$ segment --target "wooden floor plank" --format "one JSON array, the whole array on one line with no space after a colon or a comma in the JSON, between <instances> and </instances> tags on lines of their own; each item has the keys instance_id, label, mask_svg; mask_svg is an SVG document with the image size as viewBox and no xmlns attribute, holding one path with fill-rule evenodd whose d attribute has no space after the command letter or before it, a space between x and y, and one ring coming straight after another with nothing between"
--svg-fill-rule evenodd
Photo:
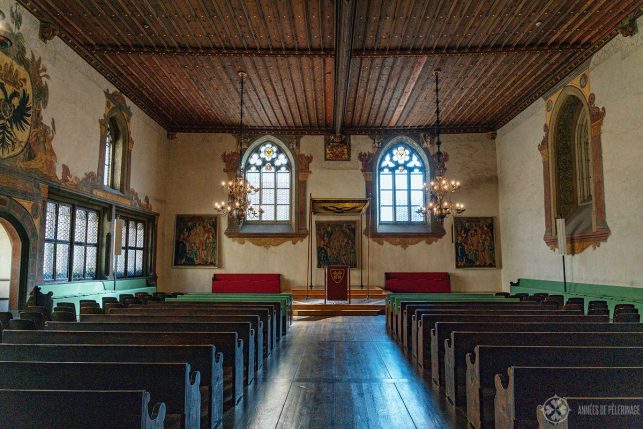
<instances>
[{"instance_id":1,"label":"wooden floor plank","mask_svg":"<svg viewBox=\"0 0 643 429\"><path fill-rule=\"evenodd\" d=\"M446 403L438 393L432 390L431 383L424 381L390 337L386 334L384 316L364 317L337 316L324 318L296 318L288 334L264 364L264 369L257 374L254 385L249 387L245 397L236 408L227 412L223 424L224 429L269 428L333 428L344 429L381 428L464 429L468 427L465 418Z\"/></svg>"},{"instance_id":2,"label":"wooden floor plank","mask_svg":"<svg viewBox=\"0 0 643 429\"><path fill-rule=\"evenodd\" d=\"M345 383L337 382L335 386L335 395L337 399L336 408L336 428L377 428L404 429L413 428L414 424L394 384L382 382L358 383Z\"/></svg>"},{"instance_id":3,"label":"wooden floor plank","mask_svg":"<svg viewBox=\"0 0 643 429\"><path fill-rule=\"evenodd\" d=\"M335 427L335 408L334 383L328 382L309 383L293 382L289 392L278 423L276 427L285 429L302 428L300 429L317 428L331 428Z\"/></svg>"}]
</instances>

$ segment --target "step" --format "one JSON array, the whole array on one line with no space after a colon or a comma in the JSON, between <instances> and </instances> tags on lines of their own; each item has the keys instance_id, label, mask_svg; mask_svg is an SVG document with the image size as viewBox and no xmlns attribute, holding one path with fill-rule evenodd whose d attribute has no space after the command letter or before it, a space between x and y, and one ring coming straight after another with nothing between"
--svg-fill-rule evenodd
<instances>
[{"instance_id":1,"label":"step","mask_svg":"<svg viewBox=\"0 0 643 429\"><path fill-rule=\"evenodd\" d=\"M350 296L354 298L365 298L368 296L372 298L382 299L386 297L387 294L388 293L379 288L375 288L368 291L365 289L354 289L350 291ZM303 299L307 296L310 298L323 298L326 292L322 289L315 289L311 290L301 289L294 289L290 292L294 299Z\"/></svg>"},{"instance_id":2,"label":"step","mask_svg":"<svg viewBox=\"0 0 643 429\"><path fill-rule=\"evenodd\" d=\"M301 310L293 311L293 316L305 316L309 317L314 316L375 316L384 314L384 310L368 309L355 309L337 310L329 309L327 310Z\"/></svg>"},{"instance_id":3,"label":"step","mask_svg":"<svg viewBox=\"0 0 643 429\"><path fill-rule=\"evenodd\" d=\"M384 310L384 305L380 304L301 304L297 303L292 305L293 311L308 310Z\"/></svg>"}]
</instances>

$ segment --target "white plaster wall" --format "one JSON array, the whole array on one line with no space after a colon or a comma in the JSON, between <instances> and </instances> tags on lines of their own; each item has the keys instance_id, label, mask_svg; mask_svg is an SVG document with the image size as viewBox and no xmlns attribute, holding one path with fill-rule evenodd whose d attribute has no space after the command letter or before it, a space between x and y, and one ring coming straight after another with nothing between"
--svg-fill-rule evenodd
<instances>
[{"instance_id":1,"label":"white plaster wall","mask_svg":"<svg viewBox=\"0 0 643 429\"><path fill-rule=\"evenodd\" d=\"M264 248L248 243L241 245L229 239L223 234L227 221L223 218L220 233L220 269L201 269L171 268L175 214L200 214L213 213L213 203L224 198L219 183L225 179L221 157L222 152L236 149L233 135L217 134L179 134L177 139L169 142L169 168L166 182L167 194L165 236L165 260L158 260L158 266L167 268L159 276L165 279L160 283L164 289L208 292L211 286L210 280L213 272L251 273L278 272L283 275L282 289L300 288L306 284L307 240L294 245L289 242L276 247ZM474 270L455 270L453 244L451 240L451 221L447 220L445 227L448 233L441 240L430 245L422 243L404 248L387 244L381 245L372 242L370 247L371 259L370 284L382 286L385 271L451 271L453 290L501 290L500 269ZM449 175L464 183L456 197L468 206L467 216L498 216L495 144L484 135L445 135L443 148L450 153ZM332 162L324 161L322 136L304 136L301 140L301 151L313 155L307 191L315 197L365 197L365 186L357 155L361 152L372 151L372 140L365 136L355 136L352 141L352 160L348 162ZM315 286L323 286L323 271L315 268ZM359 286L360 270L352 270L352 286ZM362 252L366 262L366 239ZM364 285L368 284L364 270Z\"/></svg>"},{"instance_id":2,"label":"white plaster wall","mask_svg":"<svg viewBox=\"0 0 643 429\"><path fill-rule=\"evenodd\" d=\"M4 227L0 224L0 298L9 298L10 284L9 280L11 275L12 249L10 239Z\"/></svg>"},{"instance_id":3,"label":"white plaster wall","mask_svg":"<svg viewBox=\"0 0 643 429\"><path fill-rule=\"evenodd\" d=\"M49 87L49 100L47 108L43 112L43 123L50 125L54 119L56 132L53 144L57 157L57 173L60 178L63 163L69 165L72 175L82 178L86 172L97 172L100 140L99 119L103 117L105 109L105 101L104 90L108 89L113 92L117 89L61 40L57 37L45 44L38 38L39 22L26 9L20 8L22 12L22 25L20 30L24 36L28 56L32 50L36 57L41 57L50 78L46 81ZM140 198L149 197L153 210L161 214L159 221L159 240L164 240L163 215L165 200L165 172L167 168L167 142L165 130L128 99L128 105L133 113L131 125L134 143L131 162L131 187L138 193ZM10 22L10 9L16 2L0 0L0 7L6 14L5 24ZM160 260L164 259L164 247L160 245L158 251Z\"/></svg>"},{"instance_id":4,"label":"white plaster wall","mask_svg":"<svg viewBox=\"0 0 643 429\"><path fill-rule=\"evenodd\" d=\"M603 169L605 184L606 218L611 231L610 237L596 249L589 249L568 259L567 279L576 282L643 287L643 190L642 184L643 160L642 140L643 120L643 32L626 39L618 36L595 55L590 64L590 89L596 96L596 105L606 109L602 132ZM497 138L500 220L504 261L502 273L503 286L520 277L562 281L561 257L547 247L542 238L544 234L544 191L542 163L537 147L542 140L545 111L543 100L538 100L500 130ZM643 28L643 19L638 19L639 28Z\"/></svg>"}]
</instances>

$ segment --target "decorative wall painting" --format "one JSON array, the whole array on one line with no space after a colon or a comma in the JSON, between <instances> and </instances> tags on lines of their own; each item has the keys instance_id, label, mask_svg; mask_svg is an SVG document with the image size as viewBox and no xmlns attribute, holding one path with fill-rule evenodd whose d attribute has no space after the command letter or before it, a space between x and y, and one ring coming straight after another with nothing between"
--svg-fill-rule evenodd
<instances>
[{"instance_id":1,"label":"decorative wall painting","mask_svg":"<svg viewBox=\"0 0 643 429\"><path fill-rule=\"evenodd\" d=\"M316 229L317 267L322 268L331 265L345 265L353 268L357 268L357 223L354 221L316 221Z\"/></svg>"},{"instance_id":2,"label":"decorative wall painting","mask_svg":"<svg viewBox=\"0 0 643 429\"><path fill-rule=\"evenodd\" d=\"M351 161L351 149L350 136L336 136L332 135L330 136L325 136L324 143L324 152L326 161Z\"/></svg>"},{"instance_id":3,"label":"decorative wall painting","mask_svg":"<svg viewBox=\"0 0 643 429\"><path fill-rule=\"evenodd\" d=\"M173 264L176 267L218 267L218 230L217 226L218 220L216 215L177 215L176 218L174 251Z\"/></svg>"},{"instance_id":4,"label":"decorative wall painting","mask_svg":"<svg viewBox=\"0 0 643 429\"><path fill-rule=\"evenodd\" d=\"M456 268L496 268L494 225L492 217L454 217L454 232Z\"/></svg>"}]
</instances>

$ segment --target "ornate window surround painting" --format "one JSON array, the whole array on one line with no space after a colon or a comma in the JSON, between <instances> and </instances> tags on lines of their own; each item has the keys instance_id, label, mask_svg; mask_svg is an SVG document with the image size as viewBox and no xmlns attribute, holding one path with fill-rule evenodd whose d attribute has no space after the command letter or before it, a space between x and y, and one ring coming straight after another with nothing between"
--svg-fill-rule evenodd
<instances>
[{"instance_id":1,"label":"ornate window surround painting","mask_svg":"<svg viewBox=\"0 0 643 429\"><path fill-rule=\"evenodd\" d=\"M173 260L173 268L219 268L218 245L219 247L218 228L218 216L214 215L176 215Z\"/></svg>"},{"instance_id":2,"label":"ornate window surround painting","mask_svg":"<svg viewBox=\"0 0 643 429\"><path fill-rule=\"evenodd\" d=\"M610 231L606 221L601 135L602 126L606 108L599 108L596 104L595 95L590 92L589 71L585 70L557 89L545 99L546 120L543 139L538 148L542 158L543 166L545 225L544 241L553 250L557 248L557 236L555 219L561 216L563 209L572 213L566 221L567 227L567 253L578 254L589 247L596 248L609 237ZM561 203L559 192L566 192L570 195L576 195L580 186L576 168L580 155L576 152L579 148L573 139L567 144L573 144L571 166L567 168L559 162L559 144L563 144L565 136L562 124L565 119L566 109L570 102L580 106L577 115L587 115L589 130L589 172L592 178L590 191L584 194L591 194L591 201L584 204ZM588 219L577 219L582 208ZM581 118L573 122L574 127L583 122ZM561 191L561 186L571 188L571 192ZM564 208L571 205L571 211ZM558 173L563 173L568 172L566 176Z\"/></svg>"},{"instance_id":3,"label":"ornate window surround painting","mask_svg":"<svg viewBox=\"0 0 643 429\"><path fill-rule=\"evenodd\" d=\"M263 135L249 135L243 144L245 152L242 165L246 166L248 158L252 157L256 148L264 144L270 143L287 157L290 168L290 208L288 221L281 221L259 222L253 219L247 222L240 228L232 218L228 217L225 235L238 243L243 244L247 241L255 245L265 247L278 246L287 242L294 244L302 240L308 236L307 223L307 183L310 173L310 164L313 159L312 155L300 152L300 136L294 135ZM224 164L224 171L230 181L236 176L239 163L239 151L232 151L222 153L222 160Z\"/></svg>"},{"instance_id":4,"label":"ornate window surround painting","mask_svg":"<svg viewBox=\"0 0 643 429\"><path fill-rule=\"evenodd\" d=\"M126 194L130 189L131 155L134 143L131 133L131 121L132 113L123 95L117 92L112 93L107 90L104 91L106 102L104 116L99 120L100 132L100 138L99 163L97 173L97 182L106 189Z\"/></svg>"},{"instance_id":5,"label":"ornate window surround painting","mask_svg":"<svg viewBox=\"0 0 643 429\"><path fill-rule=\"evenodd\" d=\"M369 215L366 219L367 226L370 230L370 236L373 241L381 245L385 242L404 248L423 242L430 244L442 238L445 234L443 226L426 218L423 222L403 224L394 224L388 225L379 221L378 210L380 206L379 202L378 181L378 171L381 161L388 152L398 144L409 146L417 153L423 165L424 171L424 182L429 181L434 170L433 163L425 143L429 141L427 135L414 133L385 136L373 136L375 152L361 152L358 157L365 183L365 194L370 197Z\"/></svg>"}]
</instances>

